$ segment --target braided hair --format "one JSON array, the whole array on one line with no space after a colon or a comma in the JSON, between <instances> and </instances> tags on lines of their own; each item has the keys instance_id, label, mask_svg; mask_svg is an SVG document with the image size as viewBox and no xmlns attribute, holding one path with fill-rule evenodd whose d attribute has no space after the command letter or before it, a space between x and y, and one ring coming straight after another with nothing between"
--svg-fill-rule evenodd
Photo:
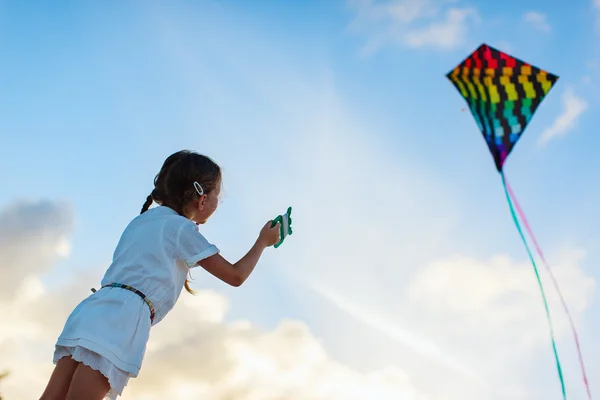
<instances>
[{"instance_id":1,"label":"braided hair","mask_svg":"<svg viewBox=\"0 0 600 400\"><path fill-rule=\"evenodd\" d=\"M183 217L185 208L191 201L197 198L198 194L194 186L194 182L199 183L206 195L216 188L221 178L221 169L213 160L208 157L189 150L181 150L169 156L165 161L161 169L154 179L154 188L143 205L140 214L146 212L153 202L171 208ZM186 278L185 287L188 292L194 294Z\"/></svg>"}]
</instances>

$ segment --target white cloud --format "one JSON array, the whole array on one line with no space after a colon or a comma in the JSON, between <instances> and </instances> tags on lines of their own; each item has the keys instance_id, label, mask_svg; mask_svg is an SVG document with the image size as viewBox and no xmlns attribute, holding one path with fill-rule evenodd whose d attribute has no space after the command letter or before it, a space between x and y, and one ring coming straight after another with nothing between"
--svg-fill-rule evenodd
<instances>
[{"instance_id":1,"label":"white cloud","mask_svg":"<svg viewBox=\"0 0 600 400\"><path fill-rule=\"evenodd\" d=\"M478 12L472 8L446 7L446 2L431 0L396 0L385 2L374 0L348 0L347 4L356 14L349 27L354 30L365 32L369 38L363 50L367 53L374 52L387 43L395 43L414 48L423 48L427 47L443 50L452 50L461 45L466 41L471 23L478 20Z\"/></svg>"},{"instance_id":2,"label":"white cloud","mask_svg":"<svg viewBox=\"0 0 600 400\"><path fill-rule=\"evenodd\" d=\"M72 231L74 221L71 208L66 204L58 202L34 202L22 200L9 204L0 213L0 273L2 277L0 281L0 300L7 299L18 293L21 284L28 275L38 275L48 270L57 258L67 256L69 252L69 244L67 237Z\"/></svg>"},{"instance_id":3,"label":"white cloud","mask_svg":"<svg viewBox=\"0 0 600 400\"><path fill-rule=\"evenodd\" d=\"M545 316L540 302L541 296L531 264L527 262L516 263L505 256L496 256L485 262L466 257L458 257L438 262L419 272L414 279L408 292L409 298L425 305L432 310L447 314L458 330L470 330L476 324L480 330L495 331L502 327L517 327L518 331L513 332L516 341L523 340L530 344L539 343L540 336L546 335ZM576 318L589 306L592 293L595 287L595 281L584 273L579 265L586 253L579 249L570 249L562 254L552 270L570 307ZM550 308L554 310L561 310L558 296L543 266L537 265L543 280ZM557 315L555 320L559 323L557 331L560 335L568 332L565 319Z\"/></svg>"},{"instance_id":4,"label":"white cloud","mask_svg":"<svg viewBox=\"0 0 600 400\"><path fill-rule=\"evenodd\" d=\"M380 311L366 308L341 295L331 288L322 286L316 282L308 282L307 284L318 293L361 322L383 333L394 340L415 350L420 354L452 370L461 374L470 379L479 380L478 373L465 364L455 356L447 349L443 349L433 341L417 333L400 326L389 319L381 315Z\"/></svg>"},{"instance_id":5,"label":"white cloud","mask_svg":"<svg viewBox=\"0 0 600 400\"><path fill-rule=\"evenodd\" d=\"M153 328L143 367L139 377L131 380L124 393L126 397L135 400L150 400L168 398L187 398L253 400L288 398L299 400L368 400L375 398L385 400L433 400L419 393L405 372L395 367L383 368L369 372L357 371L331 358L305 324L299 321L283 320L271 331L260 330L248 321L223 322L229 304L224 296L204 289L196 296L183 296L166 321ZM1 306L4 323L0 331L0 351L3 355L0 368L10 368L11 374L3 383L3 392L7 399L36 398L42 392L53 367L51 361L54 340L72 307L86 294L82 282L90 281L100 271L89 272L75 277L71 282L28 301Z\"/></svg>"},{"instance_id":6,"label":"white cloud","mask_svg":"<svg viewBox=\"0 0 600 400\"><path fill-rule=\"evenodd\" d=\"M534 11L531 11L524 14L523 19L526 22L532 25L536 29L543 32L547 33L551 31L551 27L547 20L547 16L543 13L538 12Z\"/></svg>"},{"instance_id":7,"label":"white cloud","mask_svg":"<svg viewBox=\"0 0 600 400\"><path fill-rule=\"evenodd\" d=\"M581 116L588 108L588 104L585 100L574 93L573 89L568 87L562 96L563 109L561 113L555 120L553 124L542 132L540 139L540 144L546 144L548 141L565 135L577 127L578 121Z\"/></svg>"},{"instance_id":8,"label":"white cloud","mask_svg":"<svg viewBox=\"0 0 600 400\"><path fill-rule=\"evenodd\" d=\"M388 13L396 22L403 23L409 23L415 21L420 18L429 17L434 17L436 12L436 6L431 0L405 0L403 1L393 1L381 6L381 9Z\"/></svg>"},{"instance_id":9,"label":"white cloud","mask_svg":"<svg viewBox=\"0 0 600 400\"><path fill-rule=\"evenodd\" d=\"M365 373L358 372L332 359L303 322L283 320L271 331L260 331L249 322L239 321L228 324L223 324L224 314L220 316L220 321L201 318L202 314L197 308L198 302L204 300L203 309L222 309L224 297L205 291L203 300L185 296L170 316L169 324L159 324L153 332L152 341L160 341L163 345L149 352L144 369L138 380L130 385L130 391L133 399L162 399L177 392L172 389L181 382L198 397L209 399L259 400L280 398L337 400L406 399L424 399L411 384L409 376L398 368L391 368Z\"/></svg>"},{"instance_id":10,"label":"white cloud","mask_svg":"<svg viewBox=\"0 0 600 400\"><path fill-rule=\"evenodd\" d=\"M412 281L407 295L409 300L431 318L435 318L443 328L447 339L466 352L462 355L467 358L475 352L478 359L497 360L497 363L481 363L479 372L490 379L489 385L500 384L495 377L502 373L500 365L514 364L514 372L521 370L523 355L544 352L551 358L550 335L540 292L532 266L528 261L516 262L505 256L495 256L486 261L477 260L470 257L457 257L437 262L419 272ZM585 273L581 265L586 253L580 248L565 248L551 261L551 268L575 322L579 327L582 315L589 307L596 289L596 281ZM578 368L575 362L567 365L565 360L570 360L574 346L569 324L558 295L544 267L538 264L538 270L542 279L564 368L567 371ZM510 387L517 388L519 379L504 373L504 379L512 380ZM524 386L522 390L531 392L528 398L538 398L533 388Z\"/></svg>"},{"instance_id":11,"label":"white cloud","mask_svg":"<svg viewBox=\"0 0 600 400\"><path fill-rule=\"evenodd\" d=\"M433 22L425 28L411 30L405 34L404 41L409 46L418 48L428 46L451 50L464 42L468 33L468 18L478 15L474 9L461 9L453 8L448 10L444 20L437 22Z\"/></svg>"}]
</instances>

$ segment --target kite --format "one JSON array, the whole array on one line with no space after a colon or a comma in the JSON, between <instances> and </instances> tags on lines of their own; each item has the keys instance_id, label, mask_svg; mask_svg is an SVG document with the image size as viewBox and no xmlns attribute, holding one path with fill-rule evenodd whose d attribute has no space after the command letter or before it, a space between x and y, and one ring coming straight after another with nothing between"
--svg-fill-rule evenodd
<instances>
[{"instance_id":1,"label":"kite","mask_svg":"<svg viewBox=\"0 0 600 400\"><path fill-rule=\"evenodd\" d=\"M539 255L552 279L570 323L578 354L580 366L587 391L588 399L592 399L577 334L571 316L555 279L535 238L523 211L506 179L503 168L505 162L539 106L557 81L557 76L513 57L483 43L472 53L446 75L465 100L486 142L495 164L497 170L500 174L512 217L532 263L545 308L557 370L561 385L563 399L567 399L562 370L555 341L553 326L544 290L534 258L523 233L519 219L520 218L534 244Z\"/></svg>"}]
</instances>

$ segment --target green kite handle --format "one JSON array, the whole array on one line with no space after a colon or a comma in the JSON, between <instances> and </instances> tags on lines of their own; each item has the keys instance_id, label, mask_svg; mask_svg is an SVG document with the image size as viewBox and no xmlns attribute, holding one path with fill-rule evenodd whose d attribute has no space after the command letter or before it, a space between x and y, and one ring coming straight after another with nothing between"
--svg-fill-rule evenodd
<instances>
[{"instance_id":1,"label":"green kite handle","mask_svg":"<svg viewBox=\"0 0 600 400\"><path fill-rule=\"evenodd\" d=\"M279 221L280 225L280 241L273 246L277 249L284 241L287 236L292 234L292 219L291 217L292 209L291 205L287 210L285 214L279 215L273 219L271 227L274 227Z\"/></svg>"}]
</instances>

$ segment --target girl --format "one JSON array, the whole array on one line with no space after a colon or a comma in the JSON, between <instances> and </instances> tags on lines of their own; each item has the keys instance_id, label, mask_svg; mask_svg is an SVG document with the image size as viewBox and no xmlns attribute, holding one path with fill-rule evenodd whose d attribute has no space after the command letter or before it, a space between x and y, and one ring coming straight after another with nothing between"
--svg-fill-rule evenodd
<instances>
[{"instance_id":1,"label":"girl","mask_svg":"<svg viewBox=\"0 0 600 400\"><path fill-rule=\"evenodd\" d=\"M56 365L41 399L64 400L84 399L89 400L114 399L121 394L129 379L138 376L144 355L151 327L161 321L174 306L184 286L188 292L192 293L187 280L189 269L199 265L218 278L235 287L240 286L251 274L264 250L279 241L279 225L271 226L272 220L264 225L255 243L246 255L233 265L219 254L219 249L199 233L197 225L204 224L217 208L222 180L220 167L208 157L189 151L180 151L168 157L154 181L154 189L142 207L141 214L132 220L123 233L115 250L112 262L101 281L102 287L80 303L69 316L56 344L53 361ZM160 206L148 210L154 200Z\"/></svg>"}]
</instances>

